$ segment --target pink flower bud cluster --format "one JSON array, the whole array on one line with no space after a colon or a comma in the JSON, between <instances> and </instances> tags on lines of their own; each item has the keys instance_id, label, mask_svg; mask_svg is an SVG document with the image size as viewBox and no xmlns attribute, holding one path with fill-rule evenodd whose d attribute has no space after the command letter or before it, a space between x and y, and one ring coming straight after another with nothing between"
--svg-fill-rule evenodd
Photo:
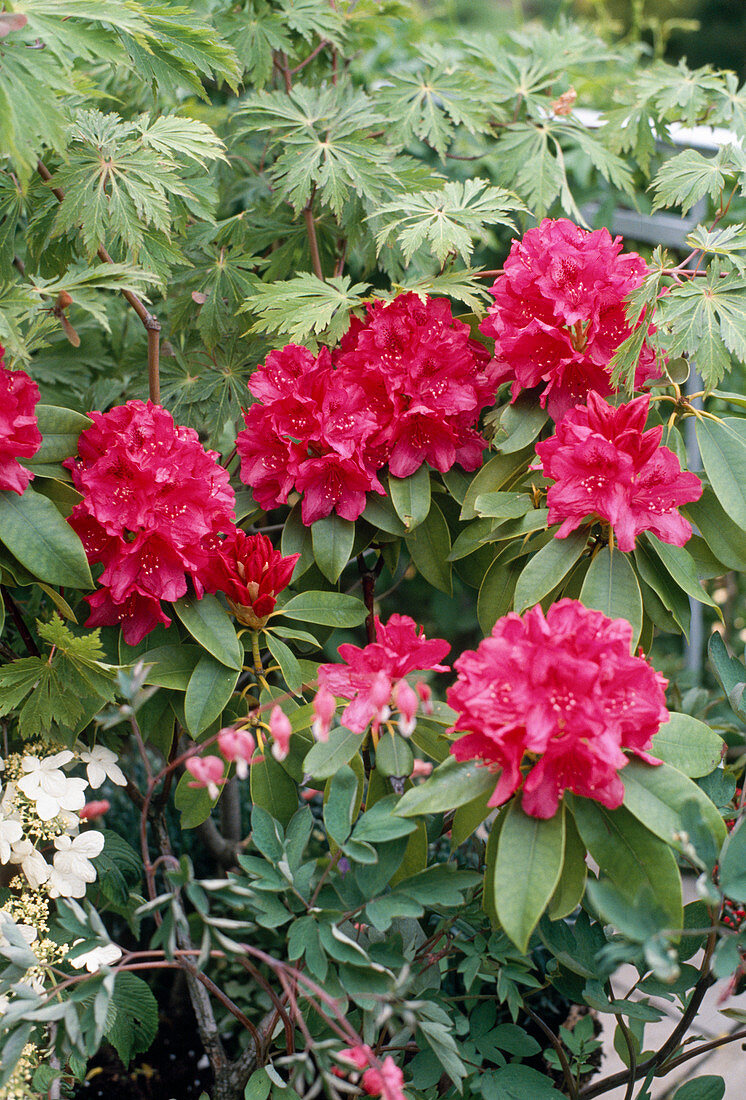
<instances>
[{"instance_id":1,"label":"pink flower bud cluster","mask_svg":"<svg viewBox=\"0 0 746 1100\"><path fill-rule=\"evenodd\" d=\"M376 734L381 723L389 720L393 709L398 712L398 727L403 736L410 736L415 727L417 712L421 705L426 714L430 708L430 688L420 681L413 689L406 677L409 673L428 670L439 672L448 671L448 667L438 663L450 651L449 643L441 639L426 639L424 633L410 617L393 614L385 625L375 618L376 641L362 648L351 644L344 644L337 649L345 664L324 664L318 669L319 690L314 701L315 720L312 729L316 740L327 741L336 706L336 696L351 700L341 715L342 724L353 732L362 733L371 725Z\"/></svg>"},{"instance_id":2,"label":"pink flower bud cluster","mask_svg":"<svg viewBox=\"0 0 746 1100\"><path fill-rule=\"evenodd\" d=\"M170 414L159 406L135 400L104 413L92 412L93 425L79 436L79 458L65 460L83 500L74 507L69 521L81 539L90 562L104 565L98 590L87 599L92 609L86 626L122 623L125 642L134 646L160 622L168 626L171 621L162 608L161 601L174 601L185 594L190 580L198 596L203 594L202 574L219 533L233 529L235 499L228 474L217 462L217 453L204 451L195 430L175 425Z\"/></svg>"},{"instance_id":3,"label":"pink flower bud cluster","mask_svg":"<svg viewBox=\"0 0 746 1100\"><path fill-rule=\"evenodd\" d=\"M557 426L555 435L535 447L542 462L544 475L554 481L548 492L549 524L562 522L556 537L563 538L579 527L590 514L612 525L619 550L632 551L639 533L649 530L664 542L682 547L692 534L692 527L678 512L678 506L700 499L702 483L694 473L683 472L675 453L660 445L663 428L659 426L644 431L650 400L646 395L616 408L591 391L586 408L580 405L568 412Z\"/></svg>"},{"instance_id":4,"label":"pink flower bud cluster","mask_svg":"<svg viewBox=\"0 0 746 1100\"><path fill-rule=\"evenodd\" d=\"M457 462L469 471L480 467L485 441L475 428L480 412L494 400L497 370L484 348L470 337L468 326L454 319L446 299L422 299L408 292L387 303L376 301L369 307L364 321L354 319L333 356L325 347L316 355L296 344L271 353L253 376L248 388L257 400L245 414L246 427L237 438L242 480L252 487L256 500L265 511L287 502L291 490L303 493L302 518L307 526L335 511L344 518L353 521L364 511L367 492L385 492L377 476L386 464L394 477L408 477L425 462L444 473Z\"/></svg>"},{"instance_id":5,"label":"pink flower bud cluster","mask_svg":"<svg viewBox=\"0 0 746 1100\"><path fill-rule=\"evenodd\" d=\"M632 333L634 327L627 319L625 298L642 283L649 269L637 253L622 253L622 237L612 238L606 229L587 232L566 219L544 219L538 227L528 230L521 240L514 240L502 273L491 287L495 300L479 330L495 339L496 375L498 383L511 381L514 400L522 390L542 386L540 402L557 421L572 407L584 401L591 390L605 396L612 392L609 363L622 342ZM653 349L646 340L642 347L634 382L637 387L660 374Z\"/></svg>"},{"instance_id":6,"label":"pink flower bud cluster","mask_svg":"<svg viewBox=\"0 0 746 1100\"><path fill-rule=\"evenodd\" d=\"M10 370L4 366L4 347L0 344L0 491L12 491L22 496L34 475L19 463L19 458L30 458L39 450L42 440L35 413L35 408L39 400L39 388L23 370Z\"/></svg>"},{"instance_id":7,"label":"pink flower bud cluster","mask_svg":"<svg viewBox=\"0 0 746 1100\"><path fill-rule=\"evenodd\" d=\"M646 753L661 724L668 721L664 691L667 681L642 658L630 655L632 627L625 619L612 620L572 599L562 599L550 607L546 615L538 605L521 616L511 613L499 620L474 652L466 652L454 663L459 677L447 693L447 701L459 714L450 732L462 733L450 750L457 760L479 759L500 775L489 805L499 806L522 787L522 810L535 817L550 818L556 813L560 799L567 789L614 809L622 803L625 788L618 772L628 764L627 751L653 764L660 763Z\"/></svg>"}]
</instances>

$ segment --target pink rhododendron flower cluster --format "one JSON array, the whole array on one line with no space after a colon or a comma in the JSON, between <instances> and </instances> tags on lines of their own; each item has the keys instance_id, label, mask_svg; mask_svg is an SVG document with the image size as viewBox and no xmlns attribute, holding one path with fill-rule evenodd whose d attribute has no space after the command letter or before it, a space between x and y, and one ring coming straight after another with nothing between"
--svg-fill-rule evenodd
<instances>
[{"instance_id":1,"label":"pink rhododendron flower cluster","mask_svg":"<svg viewBox=\"0 0 746 1100\"><path fill-rule=\"evenodd\" d=\"M208 562L199 577L208 592L222 591L226 596L229 606L240 623L254 630L262 628L275 606L277 595L288 586L300 553L285 557L274 548L269 538L263 534L247 535L240 528L233 527L223 541L216 540Z\"/></svg>"},{"instance_id":2,"label":"pink rhododendron flower cluster","mask_svg":"<svg viewBox=\"0 0 746 1100\"><path fill-rule=\"evenodd\" d=\"M376 301L368 309L365 320L354 319L333 358L326 348L316 356L303 346L291 345L271 353L253 376L248 388L257 400L245 414L246 427L238 436L242 480L252 487L256 500L265 511L286 502L292 489L303 493L302 520L307 525L335 511L345 519L354 520L364 511L368 491L384 492L377 475L387 463L393 476L406 478L426 462L443 473L457 463L472 471L480 466L485 442L475 428L480 412L494 400L497 369L482 346L470 338L468 326L454 319L445 299L422 299L408 292L387 303Z\"/></svg>"},{"instance_id":3,"label":"pink rhododendron flower cluster","mask_svg":"<svg viewBox=\"0 0 746 1100\"><path fill-rule=\"evenodd\" d=\"M125 642L134 645L158 623L171 624L159 601L174 601L184 595L190 578L199 597L204 592L201 578L219 534L233 529L235 499L228 473L218 464L215 452L205 452L194 429L176 426L170 414L159 406L134 400L105 413L91 412L92 426L79 436L79 458L65 460L76 488L84 497L75 507L69 521L81 539L90 562L104 564L99 589L87 599L92 610L86 625L93 626L122 623Z\"/></svg>"},{"instance_id":4,"label":"pink rhododendron flower cluster","mask_svg":"<svg viewBox=\"0 0 746 1100\"><path fill-rule=\"evenodd\" d=\"M399 712L399 731L407 737L413 731L420 702L426 708L431 694L425 685L417 685L416 692L404 678L410 673L427 670L439 672L448 671L448 667L439 663L451 649L449 643L442 639L427 639L422 631L409 616L393 614L385 625L375 618L376 641L362 648L351 644L343 644L337 649L345 664L324 664L319 667L318 677L320 689L314 702L315 715L314 734L318 740L326 740L335 707L335 696L351 700L341 715L343 725L355 733L363 733L371 723L376 732L382 721L387 721L393 708Z\"/></svg>"},{"instance_id":5,"label":"pink rhododendron flower cluster","mask_svg":"<svg viewBox=\"0 0 746 1100\"><path fill-rule=\"evenodd\" d=\"M34 410L39 400L39 388L23 370L10 370L4 366L4 347L0 344L0 492L9 490L22 495L35 475L16 461L21 458L30 458L38 451L42 441Z\"/></svg>"},{"instance_id":6,"label":"pink rhododendron flower cluster","mask_svg":"<svg viewBox=\"0 0 746 1100\"><path fill-rule=\"evenodd\" d=\"M448 703L459 713L452 731L468 731L454 742L450 751L459 760L479 759L500 774L490 805L500 805L522 786L522 806L525 812L540 819L554 816L563 793L568 790L616 809L623 801L624 787L618 772L627 764L626 749L652 763L659 763L645 753L660 725L668 720L664 691L667 681L642 658L630 655L632 626L624 619L612 620L572 599L561 599L544 613L539 605L520 616L512 612L500 620L475 652L466 652L456 661L457 681L447 692Z\"/></svg>"},{"instance_id":7,"label":"pink rhododendron flower cluster","mask_svg":"<svg viewBox=\"0 0 746 1100\"><path fill-rule=\"evenodd\" d=\"M621 253L622 237L612 238L606 229L587 232L566 219L544 219L538 227L528 230L521 240L514 241L502 273L491 287L495 300L479 330L495 339L498 382L512 381L513 399L523 390L543 385L540 401L557 421L592 390L606 396L612 391L609 361L632 330L626 316L624 298L641 284L649 269L637 253ZM660 374L653 349L644 342L635 378L637 387Z\"/></svg>"},{"instance_id":8,"label":"pink rhododendron flower cluster","mask_svg":"<svg viewBox=\"0 0 746 1100\"><path fill-rule=\"evenodd\" d=\"M702 483L695 474L682 471L676 454L661 445L662 425L644 431L650 401L649 397L641 397L616 408L591 391L586 407L579 406L570 411L557 426L555 436L536 445L545 476L555 481L548 491L549 524L562 522L556 537L563 538L580 526L588 515L595 515L612 526L618 547L623 551L633 551L637 536L648 529L663 541L682 547L692 534L691 526L678 512L678 506L700 499Z\"/></svg>"}]
</instances>

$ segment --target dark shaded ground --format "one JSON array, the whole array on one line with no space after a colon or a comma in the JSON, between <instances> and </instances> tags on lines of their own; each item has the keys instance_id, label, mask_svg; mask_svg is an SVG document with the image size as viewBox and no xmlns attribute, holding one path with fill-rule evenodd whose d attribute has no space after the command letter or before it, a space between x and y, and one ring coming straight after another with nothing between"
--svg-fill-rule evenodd
<instances>
[{"instance_id":1,"label":"dark shaded ground","mask_svg":"<svg viewBox=\"0 0 746 1100\"><path fill-rule=\"evenodd\" d=\"M113 1049L106 1044L91 1063L86 1080L74 1093L75 1100L185 1100L196 1099L205 1091L209 1093L213 1079L190 1013L179 1014L179 1018L162 1015L157 1038L149 1051L136 1057L128 1068L124 1067Z\"/></svg>"}]
</instances>

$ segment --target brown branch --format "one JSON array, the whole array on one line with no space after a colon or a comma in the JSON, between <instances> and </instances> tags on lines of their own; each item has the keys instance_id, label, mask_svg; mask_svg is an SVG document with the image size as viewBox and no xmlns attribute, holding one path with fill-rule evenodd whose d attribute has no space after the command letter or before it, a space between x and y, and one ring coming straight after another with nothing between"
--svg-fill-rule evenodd
<instances>
[{"instance_id":1,"label":"brown branch","mask_svg":"<svg viewBox=\"0 0 746 1100\"><path fill-rule=\"evenodd\" d=\"M576 1084L561 1041L544 1022L528 1005L524 1004L523 1010L536 1025L542 1031L549 1041L556 1054L561 1066L569 1097L573 1100L577 1100L578 1092Z\"/></svg>"},{"instance_id":2,"label":"brown branch","mask_svg":"<svg viewBox=\"0 0 746 1100\"><path fill-rule=\"evenodd\" d=\"M307 65L324 49L330 44L327 40L323 40L315 47L307 57L296 66L289 70L290 74L294 75L302 70Z\"/></svg>"},{"instance_id":3,"label":"brown branch","mask_svg":"<svg viewBox=\"0 0 746 1100\"><path fill-rule=\"evenodd\" d=\"M703 1043L691 1049L668 1062L662 1068L668 1073L680 1065L700 1055L708 1052L726 1044L746 1038L746 1029L741 1029L707 1042Z\"/></svg>"},{"instance_id":4,"label":"brown branch","mask_svg":"<svg viewBox=\"0 0 746 1100\"><path fill-rule=\"evenodd\" d=\"M312 264L314 272L319 280L324 281L324 275L319 252L313 210L313 194L303 211L304 220L309 243Z\"/></svg>"},{"instance_id":5,"label":"brown branch","mask_svg":"<svg viewBox=\"0 0 746 1100\"><path fill-rule=\"evenodd\" d=\"M660 1050L635 1068L633 1080L637 1080L654 1068L658 1069L665 1064L669 1056L679 1045L696 1016L706 992L715 981L709 968L716 942L717 934L714 930L709 936L700 972L700 977L695 985L687 1007L680 1020ZM629 1069L607 1076L599 1081L593 1082L580 1091L579 1096L582 1100L587 1100L628 1083L633 1071Z\"/></svg>"},{"instance_id":6,"label":"brown branch","mask_svg":"<svg viewBox=\"0 0 746 1100\"><path fill-rule=\"evenodd\" d=\"M5 586L1 586L1 590L6 609L10 612L11 616L28 652L33 656L40 657L40 651L23 619L20 610L14 600Z\"/></svg>"},{"instance_id":7,"label":"brown branch","mask_svg":"<svg viewBox=\"0 0 746 1100\"><path fill-rule=\"evenodd\" d=\"M159 354L161 325L157 318L150 313L140 298L129 290L121 289L122 295L135 312L146 330L148 343L148 372L150 401L160 404ZM39 159L36 168L38 173L48 184L53 177L44 163ZM102 263L111 264L115 261L102 245L97 250L97 254ZM49 188L60 203L64 201L65 195L61 188L54 187Z\"/></svg>"}]
</instances>

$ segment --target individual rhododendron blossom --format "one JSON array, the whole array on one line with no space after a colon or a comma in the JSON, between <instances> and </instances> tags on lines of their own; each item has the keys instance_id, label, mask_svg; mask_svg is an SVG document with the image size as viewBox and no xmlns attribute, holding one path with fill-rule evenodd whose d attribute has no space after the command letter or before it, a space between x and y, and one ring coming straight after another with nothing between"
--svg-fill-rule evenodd
<instances>
[{"instance_id":1,"label":"individual rhododendron blossom","mask_svg":"<svg viewBox=\"0 0 746 1100\"><path fill-rule=\"evenodd\" d=\"M276 760L281 761L285 759L289 752L292 729L291 722L279 705L274 705L270 715L269 727L273 742L271 748L272 755Z\"/></svg>"},{"instance_id":2,"label":"individual rhododendron blossom","mask_svg":"<svg viewBox=\"0 0 746 1100\"><path fill-rule=\"evenodd\" d=\"M214 755L202 756L192 756L185 762L185 769L195 778L187 784L193 788L206 788L210 798L215 801L220 793L220 789L226 779L223 761Z\"/></svg>"},{"instance_id":3,"label":"individual rhododendron blossom","mask_svg":"<svg viewBox=\"0 0 746 1100\"><path fill-rule=\"evenodd\" d=\"M678 506L698 500L702 492L701 480L694 474L682 471L676 454L661 445L662 425L644 431L650 399L641 397L615 408L596 394L590 393L587 407L577 406L558 423L555 436L536 445L536 451L542 462L544 475L555 482L548 490L549 524L562 523L556 537L563 538L579 527L592 514L612 526L616 543L621 551L633 551L637 536L644 531L650 531L663 541L682 547L692 534L691 526L678 512Z\"/></svg>"},{"instance_id":4,"label":"individual rhododendron blossom","mask_svg":"<svg viewBox=\"0 0 746 1100\"><path fill-rule=\"evenodd\" d=\"M345 664L324 664L319 667L318 677L321 701L314 704L317 721L328 736L329 696L351 700L341 715L342 724L355 733L363 733L371 723L376 731L381 722L387 721L393 708L400 712L400 726L411 733L420 696L410 689L404 678L411 673L429 670L439 672L447 671L448 667L439 663L451 649L449 643L442 639L427 639L411 617L393 614L385 625L377 617L375 621L376 641L362 648L348 643L341 645L337 651Z\"/></svg>"},{"instance_id":5,"label":"individual rhododendron blossom","mask_svg":"<svg viewBox=\"0 0 746 1100\"><path fill-rule=\"evenodd\" d=\"M167 626L172 622L162 608L161 600L172 602L186 594L190 579L198 596L204 593L200 575L208 564L216 536L233 528L235 498L227 472L218 464L216 452L205 452L195 430L175 425L170 414L159 406L135 400L104 413L90 413L93 425L80 435L78 459L67 459L75 487L84 498L74 509L69 521L82 541L90 562L104 565L99 589L87 599L92 610L86 625L93 626L122 623L125 642L134 646L160 622Z\"/></svg>"},{"instance_id":6,"label":"individual rhododendron blossom","mask_svg":"<svg viewBox=\"0 0 746 1100\"><path fill-rule=\"evenodd\" d=\"M614 809L623 803L624 785L618 773L627 763L626 749L650 763L659 763L645 753L661 724L668 720L664 691L667 681L642 658L630 655L632 627L625 619L612 620L572 599L562 599L545 613L538 605L521 616L511 613L499 620L475 652L466 652L454 663L459 676L446 698L458 715L452 729L464 734L452 745L451 752L459 761L478 759L500 774L489 805L501 805L522 786L523 811L540 819L554 816L565 789Z\"/></svg>"},{"instance_id":7,"label":"individual rhododendron blossom","mask_svg":"<svg viewBox=\"0 0 746 1100\"><path fill-rule=\"evenodd\" d=\"M262 628L275 606L277 595L287 587L300 554L284 556L274 548L269 538L263 534L247 535L239 528L234 528L223 541L217 543L201 578L207 591L224 593L232 612L241 624L255 630Z\"/></svg>"},{"instance_id":8,"label":"individual rhododendron blossom","mask_svg":"<svg viewBox=\"0 0 746 1100\"><path fill-rule=\"evenodd\" d=\"M18 459L31 458L39 449L42 439L34 409L39 401L39 388L23 370L10 370L4 366L4 348L0 344L0 491L9 490L21 495L28 486L34 475L19 463Z\"/></svg>"},{"instance_id":9,"label":"individual rhododendron blossom","mask_svg":"<svg viewBox=\"0 0 746 1100\"><path fill-rule=\"evenodd\" d=\"M544 219L538 227L528 230L521 240L514 241L502 273L491 288L495 301L479 330L494 338L498 382L512 382L513 399L523 390L543 386L540 401L556 421L593 391L606 395L612 392L610 361L620 345L632 332L625 310L625 297L641 285L649 269L637 253L622 253L622 238L612 238L606 229L587 232L566 219ZM660 374L653 349L644 342L634 380L637 387Z\"/></svg>"},{"instance_id":10,"label":"individual rhododendron blossom","mask_svg":"<svg viewBox=\"0 0 746 1100\"><path fill-rule=\"evenodd\" d=\"M255 738L246 730L227 727L219 731L217 740L219 750L226 762L235 764L236 774L239 779L247 779L248 771L256 746Z\"/></svg>"},{"instance_id":11,"label":"individual rhododendron blossom","mask_svg":"<svg viewBox=\"0 0 746 1100\"><path fill-rule=\"evenodd\" d=\"M367 492L384 492L377 475L387 463L393 476L407 477L426 462L444 473L456 463L471 471L481 464L485 441L475 428L481 411L494 400L496 370L482 347L470 338L468 327L452 317L450 306L445 299L425 299L408 292L387 303L376 301L369 307L365 320L354 319L333 359L326 348L317 355L295 344L270 353L248 384L256 401L245 414L246 428L238 436L242 480L252 487L257 502L266 510L287 502L291 490L303 493L302 520L307 525L336 511L343 519L355 520L365 508Z\"/></svg>"}]
</instances>

